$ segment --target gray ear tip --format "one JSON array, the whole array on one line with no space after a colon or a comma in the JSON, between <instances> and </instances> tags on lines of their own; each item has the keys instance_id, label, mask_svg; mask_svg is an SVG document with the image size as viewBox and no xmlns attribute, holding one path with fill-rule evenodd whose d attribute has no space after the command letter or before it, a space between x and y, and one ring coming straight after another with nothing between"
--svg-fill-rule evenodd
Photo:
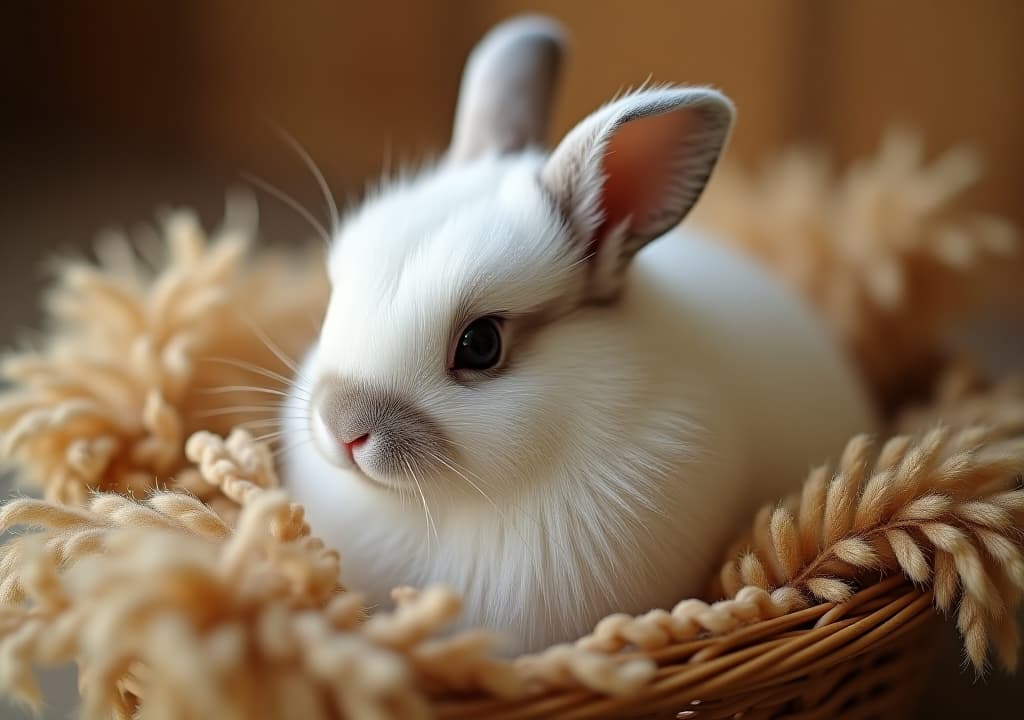
<instances>
[{"instance_id":1,"label":"gray ear tip","mask_svg":"<svg viewBox=\"0 0 1024 720\"><path fill-rule=\"evenodd\" d=\"M704 106L710 114L714 116L720 123L731 126L735 121L737 112L735 104L732 99L718 89L707 87L699 88L701 99L700 104Z\"/></svg>"},{"instance_id":2,"label":"gray ear tip","mask_svg":"<svg viewBox=\"0 0 1024 720\"><path fill-rule=\"evenodd\" d=\"M550 108L563 61L565 45L565 31L557 22L543 15L527 14L514 17L496 25L479 41L470 54L463 72L449 156L457 161L469 160L487 149L512 152L543 141L550 115Z\"/></svg>"},{"instance_id":3,"label":"gray ear tip","mask_svg":"<svg viewBox=\"0 0 1024 720\"><path fill-rule=\"evenodd\" d=\"M664 86L644 89L624 98L628 106L665 109L687 107L696 108L717 126L727 128L734 124L736 113L735 104L728 96L716 88L705 86L664 85Z\"/></svg>"},{"instance_id":4,"label":"gray ear tip","mask_svg":"<svg viewBox=\"0 0 1024 720\"><path fill-rule=\"evenodd\" d=\"M541 14L523 14L503 21L493 27L480 42L480 47L506 47L526 41L546 43L560 50L566 48L568 41L568 35L565 27L552 18Z\"/></svg>"},{"instance_id":5,"label":"gray ear tip","mask_svg":"<svg viewBox=\"0 0 1024 720\"><path fill-rule=\"evenodd\" d=\"M712 87L703 87L699 89L708 102L719 107L722 111L734 116L736 112L736 106L732 99L722 91Z\"/></svg>"}]
</instances>

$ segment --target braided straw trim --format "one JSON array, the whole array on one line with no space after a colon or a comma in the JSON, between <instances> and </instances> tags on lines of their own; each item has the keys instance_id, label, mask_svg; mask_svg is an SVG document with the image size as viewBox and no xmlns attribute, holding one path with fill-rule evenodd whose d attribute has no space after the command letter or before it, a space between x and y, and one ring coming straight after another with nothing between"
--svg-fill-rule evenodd
<instances>
[{"instance_id":1,"label":"braided straw trim","mask_svg":"<svg viewBox=\"0 0 1024 720\"><path fill-rule=\"evenodd\" d=\"M265 489L278 487L279 483L274 466L272 453L266 445L254 442L251 435L245 430L237 429L225 440L209 432L199 432L190 437L185 447L186 458L197 464L197 468L184 471L188 478L185 482L191 487L204 483L216 487L225 498L240 507L246 505ZM309 535L310 529L304 518L304 511L297 503L290 503L280 516L275 518L271 531L278 539L286 541Z\"/></svg>"}]
</instances>

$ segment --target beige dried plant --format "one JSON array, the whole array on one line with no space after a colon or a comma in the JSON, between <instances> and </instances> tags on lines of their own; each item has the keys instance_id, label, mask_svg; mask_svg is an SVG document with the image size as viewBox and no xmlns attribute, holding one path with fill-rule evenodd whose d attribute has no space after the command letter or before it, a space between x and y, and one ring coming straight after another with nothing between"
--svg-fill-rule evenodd
<instances>
[{"instance_id":1,"label":"beige dried plant","mask_svg":"<svg viewBox=\"0 0 1024 720\"><path fill-rule=\"evenodd\" d=\"M790 149L755 173L728 164L717 171L693 217L716 231L723 240L757 256L817 307L866 373L882 400L892 405L906 383L920 384L921 373L935 369L936 354L947 350L949 329L981 301L994 273L1011 261L1020 274L1019 234L1012 225L998 217L965 211L957 205L961 195L979 179L982 170L975 154L967 147L952 148L930 163L925 161L922 138L905 130L893 129L884 136L880 150L839 175L833 170L825 153L804 147Z\"/></svg>"},{"instance_id":2,"label":"beige dried plant","mask_svg":"<svg viewBox=\"0 0 1024 720\"><path fill-rule=\"evenodd\" d=\"M162 221L164 246L150 250L153 261L145 261L125 236L109 235L97 247L98 263L64 262L46 304L51 328L42 346L5 357L1 375L12 387L0 400L0 459L15 467L23 484L41 487L49 500L83 504L90 489L146 494L156 483L173 488L177 471L185 466L184 442L197 429L226 434L240 422L269 429L278 403L271 392L286 387L288 368L280 356L297 357L314 336L327 291L320 251L250 253L256 230L252 201L233 197L222 229L208 240L191 211L170 212ZM188 486L207 500L209 488Z\"/></svg>"}]
</instances>

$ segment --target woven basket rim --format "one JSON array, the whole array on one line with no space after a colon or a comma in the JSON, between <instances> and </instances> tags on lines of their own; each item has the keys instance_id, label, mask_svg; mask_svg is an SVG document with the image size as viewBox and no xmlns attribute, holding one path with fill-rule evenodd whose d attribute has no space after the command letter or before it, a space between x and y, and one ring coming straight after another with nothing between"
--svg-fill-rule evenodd
<instances>
[{"instance_id":1,"label":"woven basket rim","mask_svg":"<svg viewBox=\"0 0 1024 720\"><path fill-rule=\"evenodd\" d=\"M705 702L736 694L737 686L745 693L775 687L815 672L836 667L867 652L890 648L936 615L930 590L916 587L900 576L892 575L864 588L842 603L827 602L750 625L716 637L696 639L647 654L635 653L658 660L659 668L655 680L636 694L616 698L586 690L554 692L518 701L452 697L436 698L437 717L449 720L484 717L500 720L523 720L548 717L581 718L617 717L619 713L656 712L685 706L694 701Z\"/></svg>"}]
</instances>

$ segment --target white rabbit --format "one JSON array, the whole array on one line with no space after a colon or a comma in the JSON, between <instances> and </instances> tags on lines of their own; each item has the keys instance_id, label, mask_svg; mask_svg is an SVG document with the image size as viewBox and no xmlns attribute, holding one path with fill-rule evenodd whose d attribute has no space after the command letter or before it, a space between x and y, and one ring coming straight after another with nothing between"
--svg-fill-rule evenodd
<instances>
[{"instance_id":1,"label":"white rabbit","mask_svg":"<svg viewBox=\"0 0 1024 720\"><path fill-rule=\"evenodd\" d=\"M540 149L562 49L559 28L532 16L506 22L490 32L470 57L461 89L452 146L438 165L383 188L345 219L328 253L332 293L320 336L301 366L286 411L285 483L305 507L314 532L342 553L342 581L386 605L393 586L445 583L464 596L463 625L486 626L505 634L507 652L534 650L583 635L605 614L667 607L702 590L727 543L761 504L798 486L810 466L836 456L847 437L873 426L868 400L837 346L806 306L755 264L702 236L672 230L695 204L723 148L734 116L731 101L713 89L669 86L639 90L613 101L578 124L549 156Z\"/></svg>"}]
</instances>

